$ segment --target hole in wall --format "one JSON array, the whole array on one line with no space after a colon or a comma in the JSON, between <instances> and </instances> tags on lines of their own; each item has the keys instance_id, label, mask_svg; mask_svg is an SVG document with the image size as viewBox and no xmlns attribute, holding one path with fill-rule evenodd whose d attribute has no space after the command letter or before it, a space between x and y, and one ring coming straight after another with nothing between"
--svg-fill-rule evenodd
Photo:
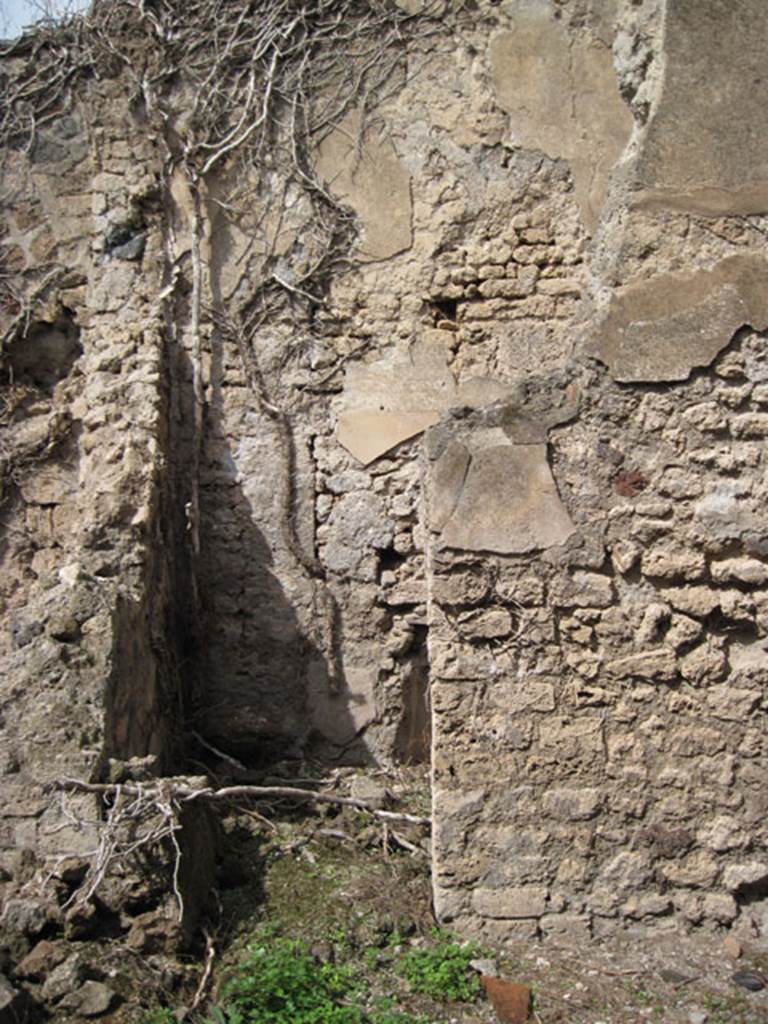
<instances>
[{"instance_id":1,"label":"hole in wall","mask_svg":"<svg viewBox=\"0 0 768 1024\"><path fill-rule=\"evenodd\" d=\"M429 762L431 747L431 727L429 703L429 665L427 641L428 630L426 625L414 625L413 638L403 658L409 665L403 676L401 693L402 703L402 714L395 738L395 756L401 764L423 764Z\"/></svg>"},{"instance_id":2,"label":"hole in wall","mask_svg":"<svg viewBox=\"0 0 768 1024\"><path fill-rule=\"evenodd\" d=\"M72 311L63 310L62 315L54 322L34 321L24 336L15 338L6 350L3 376L6 382L26 383L47 390L68 376L73 366L83 351L79 338L80 332L74 321Z\"/></svg>"},{"instance_id":3,"label":"hole in wall","mask_svg":"<svg viewBox=\"0 0 768 1024\"><path fill-rule=\"evenodd\" d=\"M390 571L394 571L406 562L406 556L397 552L393 547L388 547L380 550L378 554L379 556L379 572Z\"/></svg>"},{"instance_id":4,"label":"hole in wall","mask_svg":"<svg viewBox=\"0 0 768 1024\"><path fill-rule=\"evenodd\" d=\"M438 319L443 319L451 321L455 321L458 313L458 301L451 299L432 299L431 301Z\"/></svg>"}]
</instances>

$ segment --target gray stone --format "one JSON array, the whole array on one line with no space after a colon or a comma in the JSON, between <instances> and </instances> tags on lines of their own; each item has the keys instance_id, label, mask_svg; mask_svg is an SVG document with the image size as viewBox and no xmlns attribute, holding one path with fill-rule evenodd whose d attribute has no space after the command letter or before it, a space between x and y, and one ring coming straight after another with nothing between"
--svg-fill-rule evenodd
<instances>
[{"instance_id":1,"label":"gray stone","mask_svg":"<svg viewBox=\"0 0 768 1024\"><path fill-rule=\"evenodd\" d=\"M608 608L613 602L615 594L612 582L609 576L578 570L568 577L562 577L553 582L551 589L551 595L552 603L557 607L571 607Z\"/></svg>"},{"instance_id":2,"label":"gray stone","mask_svg":"<svg viewBox=\"0 0 768 1024\"><path fill-rule=\"evenodd\" d=\"M723 876L723 885L730 893L739 892L748 887L755 885L763 885L768 879L768 862L762 861L750 861L737 864L731 864L725 868Z\"/></svg>"},{"instance_id":3,"label":"gray stone","mask_svg":"<svg viewBox=\"0 0 768 1024\"><path fill-rule=\"evenodd\" d=\"M469 967L477 973L490 977L498 977L498 966L496 960L484 959L480 959L474 959L469 961Z\"/></svg>"},{"instance_id":4,"label":"gray stone","mask_svg":"<svg viewBox=\"0 0 768 1024\"><path fill-rule=\"evenodd\" d=\"M394 535L394 525L387 517L384 502L376 495L368 491L345 494L333 509L328 521L328 541L325 554L327 566L335 572L352 571L366 555L390 545Z\"/></svg>"},{"instance_id":5,"label":"gray stone","mask_svg":"<svg viewBox=\"0 0 768 1024\"><path fill-rule=\"evenodd\" d=\"M89 980L61 1000L59 1007L73 1010L81 1016L90 1018L99 1016L107 1011L115 998L115 994L108 986L101 982L93 980Z\"/></svg>"},{"instance_id":6,"label":"gray stone","mask_svg":"<svg viewBox=\"0 0 768 1024\"><path fill-rule=\"evenodd\" d=\"M768 582L768 565L756 559L745 557L741 557L712 562L710 568L713 579L719 582L725 582L736 581L758 586Z\"/></svg>"},{"instance_id":7,"label":"gray stone","mask_svg":"<svg viewBox=\"0 0 768 1024\"><path fill-rule=\"evenodd\" d=\"M728 924L735 920L739 911L738 905L732 896L720 893L709 893L704 896L702 907L705 917L713 919L723 924Z\"/></svg>"},{"instance_id":8,"label":"gray stone","mask_svg":"<svg viewBox=\"0 0 768 1024\"><path fill-rule=\"evenodd\" d=\"M26 991L15 989L5 975L0 972L0 1024L21 1024L32 1016L33 1001Z\"/></svg>"},{"instance_id":9,"label":"gray stone","mask_svg":"<svg viewBox=\"0 0 768 1024\"><path fill-rule=\"evenodd\" d=\"M645 650L638 653L614 658L605 663L605 674L616 679L645 679L653 683L672 683L677 675L677 659L674 652L667 647L658 647L651 650Z\"/></svg>"},{"instance_id":10,"label":"gray stone","mask_svg":"<svg viewBox=\"0 0 768 1024\"><path fill-rule=\"evenodd\" d=\"M43 929L50 919L50 912L42 902L30 898L18 897L6 899L0 922L0 926L10 932L32 937L37 936Z\"/></svg>"},{"instance_id":11,"label":"gray stone","mask_svg":"<svg viewBox=\"0 0 768 1024\"><path fill-rule=\"evenodd\" d=\"M368 476L365 472L358 470L347 470L331 475L325 481L325 485L328 491L335 495L339 495L358 490L358 491L367 489L370 485L370 480Z\"/></svg>"},{"instance_id":12,"label":"gray stone","mask_svg":"<svg viewBox=\"0 0 768 1024\"><path fill-rule=\"evenodd\" d=\"M675 578L691 581L699 580L704 576L706 568L706 560L700 551L666 545L647 550L642 557L641 567L644 575L666 579Z\"/></svg>"},{"instance_id":13,"label":"gray stone","mask_svg":"<svg viewBox=\"0 0 768 1024\"><path fill-rule=\"evenodd\" d=\"M709 1014L705 1011L697 1009L693 1009L688 1012L688 1020L689 1024L706 1024L709 1019Z\"/></svg>"},{"instance_id":14,"label":"gray stone","mask_svg":"<svg viewBox=\"0 0 768 1024\"><path fill-rule=\"evenodd\" d=\"M138 233L127 241L114 247L110 251L110 256L127 261L136 261L141 259L143 255L146 243L146 235L143 233Z\"/></svg>"},{"instance_id":15,"label":"gray stone","mask_svg":"<svg viewBox=\"0 0 768 1024\"><path fill-rule=\"evenodd\" d=\"M726 683L720 686L713 686L709 687L706 694L707 702L714 717L728 721L745 723L751 713L757 709L761 702L763 692L758 688L749 690Z\"/></svg>"},{"instance_id":16,"label":"gray stone","mask_svg":"<svg viewBox=\"0 0 768 1024\"><path fill-rule=\"evenodd\" d=\"M651 874L647 856L638 852L622 851L616 855L604 865L600 873L600 879L603 883L607 883L618 893L630 893L642 889L647 882Z\"/></svg>"},{"instance_id":17,"label":"gray stone","mask_svg":"<svg viewBox=\"0 0 768 1024\"><path fill-rule=\"evenodd\" d=\"M500 608L466 613L462 614L458 621L459 629L462 635L477 639L490 639L508 636L512 630L512 619L510 614L506 609Z\"/></svg>"},{"instance_id":18,"label":"gray stone","mask_svg":"<svg viewBox=\"0 0 768 1024\"><path fill-rule=\"evenodd\" d=\"M85 966L79 953L74 953L52 970L45 980L42 987L42 996L47 1001L55 1001L72 992L81 985L85 977Z\"/></svg>"}]
</instances>

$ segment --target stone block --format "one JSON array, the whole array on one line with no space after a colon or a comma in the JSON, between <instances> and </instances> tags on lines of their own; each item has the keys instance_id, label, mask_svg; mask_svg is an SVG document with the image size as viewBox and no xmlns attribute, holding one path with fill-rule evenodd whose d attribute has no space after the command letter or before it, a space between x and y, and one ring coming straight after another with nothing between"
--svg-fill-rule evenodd
<instances>
[{"instance_id":1,"label":"stone block","mask_svg":"<svg viewBox=\"0 0 768 1024\"><path fill-rule=\"evenodd\" d=\"M702 912L706 918L713 919L719 923L724 924L729 924L734 921L738 914L738 905L732 896L720 893L709 893L704 896L702 903Z\"/></svg>"},{"instance_id":2,"label":"stone block","mask_svg":"<svg viewBox=\"0 0 768 1024\"><path fill-rule=\"evenodd\" d=\"M729 893L737 893L756 885L764 885L768 880L768 861L762 860L752 860L752 861L733 864L726 866L723 873L723 885Z\"/></svg>"},{"instance_id":3,"label":"stone block","mask_svg":"<svg viewBox=\"0 0 768 1024\"><path fill-rule=\"evenodd\" d=\"M726 852L733 849L744 848L749 842L749 836L738 820L726 815L721 815L699 831L697 838L700 844L718 853Z\"/></svg>"},{"instance_id":4,"label":"stone block","mask_svg":"<svg viewBox=\"0 0 768 1024\"><path fill-rule=\"evenodd\" d=\"M641 567L643 575L665 579L677 579L691 581L701 580L704 576L706 569L706 561L704 555L699 551L678 548L667 546L653 547L642 554Z\"/></svg>"},{"instance_id":5,"label":"stone block","mask_svg":"<svg viewBox=\"0 0 768 1024\"><path fill-rule=\"evenodd\" d=\"M665 589L661 590L660 597L675 609L697 618L707 616L719 606L720 600L718 592L703 586L691 586Z\"/></svg>"},{"instance_id":6,"label":"stone block","mask_svg":"<svg viewBox=\"0 0 768 1024\"><path fill-rule=\"evenodd\" d=\"M711 562L710 569L713 579L718 582L740 582L755 586L759 586L768 582L768 565L756 559L747 557L739 557Z\"/></svg>"},{"instance_id":7,"label":"stone block","mask_svg":"<svg viewBox=\"0 0 768 1024\"><path fill-rule=\"evenodd\" d=\"M543 294L553 296L564 296L579 297L581 293L581 287L579 282L565 278L542 278L538 284L538 291Z\"/></svg>"},{"instance_id":8,"label":"stone block","mask_svg":"<svg viewBox=\"0 0 768 1024\"><path fill-rule=\"evenodd\" d=\"M720 719L745 724L751 715L760 705L763 695L761 689L743 689L727 684L711 687L707 690L706 697L707 703L713 716Z\"/></svg>"},{"instance_id":9,"label":"stone block","mask_svg":"<svg viewBox=\"0 0 768 1024\"><path fill-rule=\"evenodd\" d=\"M598 790L588 788L572 789L549 789L543 796L543 808L545 813L556 819L570 821L582 821L594 818L600 812L602 800Z\"/></svg>"},{"instance_id":10,"label":"stone block","mask_svg":"<svg viewBox=\"0 0 768 1024\"><path fill-rule=\"evenodd\" d=\"M490 697L500 712L514 715L533 711L542 712L549 712L554 710L556 705L555 696L555 688L553 683L538 680L534 678L520 678L507 676L500 687L495 687Z\"/></svg>"},{"instance_id":11,"label":"stone block","mask_svg":"<svg viewBox=\"0 0 768 1024\"><path fill-rule=\"evenodd\" d=\"M524 283L515 278L502 278L489 279L484 281L480 284L478 289L480 294L483 298L496 299L494 298L514 299L523 298L530 294L530 290L526 287Z\"/></svg>"},{"instance_id":12,"label":"stone block","mask_svg":"<svg viewBox=\"0 0 768 1024\"><path fill-rule=\"evenodd\" d=\"M689 645L701 637L704 628L701 623L685 615L675 614L671 618L669 628L664 638L666 643L674 649Z\"/></svg>"},{"instance_id":13,"label":"stone block","mask_svg":"<svg viewBox=\"0 0 768 1024\"><path fill-rule=\"evenodd\" d=\"M542 722L539 730L538 747L555 755L561 760L580 758L594 759L595 755L604 754L603 722L602 718L590 717L578 717L573 720L555 716Z\"/></svg>"},{"instance_id":14,"label":"stone block","mask_svg":"<svg viewBox=\"0 0 768 1024\"><path fill-rule=\"evenodd\" d=\"M511 601L524 606L535 606L543 603L545 590L542 580L535 576L513 577L507 578L502 575L496 582L496 592L502 600Z\"/></svg>"},{"instance_id":15,"label":"stone block","mask_svg":"<svg viewBox=\"0 0 768 1024\"><path fill-rule=\"evenodd\" d=\"M645 917L661 916L668 913L672 908L672 903L668 896L654 893L632 896L622 907L622 912L626 917L638 919Z\"/></svg>"},{"instance_id":16,"label":"stone block","mask_svg":"<svg viewBox=\"0 0 768 1024\"><path fill-rule=\"evenodd\" d=\"M521 886L519 887L507 887L500 889L486 889L476 888L472 894L472 906L474 911L483 917L510 919L538 918L545 912L548 892L544 886Z\"/></svg>"},{"instance_id":17,"label":"stone block","mask_svg":"<svg viewBox=\"0 0 768 1024\"><path fill-rule=\"evenodd\" d=\"M553 581L550 587L551 601L555 607L607 608L613 603L615 594L612 581L608 576L577 570L569 577L560 577Z\"/></svg>"},{"instance_id":18,"label":"stone block","mask_svg":"<svg viewBox=\"0 0 768 1024\"><path fill-rule=\"evenodd\" d=\"M462 636L475 639L492 639L508 636L512 631L513 626L511 614L505 609L498 608L465 613L458 618L458 628Z\"/></svg>"},{"instance_id":19,"label":"stone block","mask_svg":"<svg viewBox=\"0 0 768 1024\"><path fill-rule=\"evenodd\" d=\"M768 436L768 413L743 413L730 417L729 423L731 432L736 439L762 439Z\"/></svg>"},{"instance_id":20,"label":"stone block","mask_svg":"<svg viewBox=\"0 0 768 1024\"><path fill-rule=\"evenodd\" d=\"M648 856L644 853L628 851L621 851L601 867L599 874L600 885L609 887L615 895L627 894L638 890L642 890L651 876L651 871Z\"/></svg>"},{"instance_id":21,"label":"stone block","mask_svg":"<svg viewBox=\"0 0 768 1024\"><path fill-rule=\"evenodd\" d=\"M719 681L725 676L728 670L728 662L724 651L715 640L710 639L699 645L681 658L679 662L679 670L682 677L689 682L695 685L711 684Z\"/></svg>"},{"instance_id":22,"label":"stone block","mask_svg":"<svg viewBox=\"0 0 768 1024\"><path fill-rule=\"evenodd\" d=\"M605 674L616 679L635 678L646 679L654 683L668 683L674 681L677 676L677 660L673 651L666 647L650 650L628 655L606 662L604 668Z\"/></svg>"},{"instance_id":23,"label":"stone block","mask_svg":"<svg viewBox=\"0 0 768 1024\"><path fill-rule=\"evenodd\" d=\"M432 597L438 604L453 607L464 605L471 606L481 603L487 596L489 589L489 583L481 574L470 572L453 572L448 575L435 575L432 580Z\"/></svg>"},{"instance_id":24,"label":"stone block","mask_svg":"<svg viewBox=\"0 0 768 1024\"><path fill-rule=\"evenodd\" d=\"M539 922L540 929L546 938L563 939L582 941L587 941L591 939L591 918L588 914L568 913L550 913L542 916Z\"/></svg>"},{"instance_id":25,"label":"stone block","mask_svg":"<svg viewBox=\"0 0 768 1024\"><path fill-rule=\"evenodd\" d=\"M659 869L662 875L675 885L705 888L711 887L715 883L720 871L720 866L716 858L709 851L697 850L687 855L681 860L670 860L663 864Z\"/></svg>"}]
</instances>

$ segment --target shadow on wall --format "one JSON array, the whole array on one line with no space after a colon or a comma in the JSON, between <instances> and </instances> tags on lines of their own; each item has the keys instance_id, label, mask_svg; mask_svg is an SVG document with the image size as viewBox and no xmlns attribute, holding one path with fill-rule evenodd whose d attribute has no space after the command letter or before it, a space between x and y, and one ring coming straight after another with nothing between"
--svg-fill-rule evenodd
<instances>
[{"instance_id":1,"label":"shadow on wall","mask_svg":"<svg viewBox=\"0 0 768 1024\"><path fill-rule=\"evenodd\" d=\"M284 590L267 536L278 512L274 498L276 488L270 476L284 472L271 424L260 416L253 443L265 455L258 480L262 503L245 493L224 418L223 339L214 337L211 372L212 399L207 411L200 486L201 546L199 582L201 611L199 704L192 725L210 744L252 766L305 753L308 748L325 759L361 760L362 745L344 693L344 676L340 650L323 651L302 627L295 602L303 602L303 621L312 621L313 582L308 575L292 576L292 598ZM340 609L320 585L330 609L334 636L340 635ZM328 714L317 716L318 703L332 709L333 722L327 722ZM270 519L261 530L256 518L259 514ZM254 412L255 400L248 400L247 417Z\"/></svg>"}]
</instances>

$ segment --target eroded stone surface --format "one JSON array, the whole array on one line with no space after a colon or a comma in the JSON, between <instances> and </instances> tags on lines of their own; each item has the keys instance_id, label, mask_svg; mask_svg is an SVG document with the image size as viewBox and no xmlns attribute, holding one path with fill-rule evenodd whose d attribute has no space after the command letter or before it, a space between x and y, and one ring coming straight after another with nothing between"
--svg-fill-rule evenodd
<instances>
[{"instance_id":1,"label":"eroded stone surface","mask_svg":"<svg viewBox=\"0 0 768 1024\"><path fill-rule=\"evenodd\" d=\"M619 10L614 56L640 139L662 61L651 2L558 4L478 0L478 14L453 31L454 5L445 5L439 54L403 37L404 77L381 110L396 147L371 135L375 164L347 162L348 139L334 136L327 179L359 214L364 259L313 281L310 271L322 248L312 198L273 163L244 176L234 158L202 186L201 333L196 340L189 317L194 202L180 171L158 198L163 158L125 102L123 79L93 78L88 101L98 133L66 146L61 125L47 125L31 156L13 147L2 164L23 172L18 202L2 210L4 256L36 285L41 267L60 263L69 274L35 312L37 340L70 309L82 351L15 347L10 366L30 393L0 382L4 410L1 603L0 870L9 894L4 925L29 940L62 927L61 908L28 895L63 854L94 849L94 834L69 828L40 786L55 777L116 778L135 752L161 772L170 749L167 702L195 669L200 704L192 724L215 747L261 763L284 756L380 763L431 756L426 691L432 715L435 905L439 916L485 938L603 935L630 922L649 930L669 923L761 929L749 899L766 881L765 743L768 376L765 339L749 328L768 324L768 293L760 223L727 216L719 223L626 207L618 174L592 241L587 238L628 127L608 51ZM571 358L575 339L600 327L584 321L583 294L598 303L627 280L611 306L597 353L608 365ZM274 313L240 346L228 321L270 281ZM145 218L128 261L116 240L136 211ZM157 940L147 922L127 917L130 940L143 949ZM94 925L91 908L65 921L81 934ZM0 301L12 316L15 300L2 279ZM93 804L73 798L70 807L88 819ZM114 106L99 107L101 90L115 90ZM428 427L424 445L399 444ZM32 849L41 873L30 883Z\"/></svg>"}]
</instances>

